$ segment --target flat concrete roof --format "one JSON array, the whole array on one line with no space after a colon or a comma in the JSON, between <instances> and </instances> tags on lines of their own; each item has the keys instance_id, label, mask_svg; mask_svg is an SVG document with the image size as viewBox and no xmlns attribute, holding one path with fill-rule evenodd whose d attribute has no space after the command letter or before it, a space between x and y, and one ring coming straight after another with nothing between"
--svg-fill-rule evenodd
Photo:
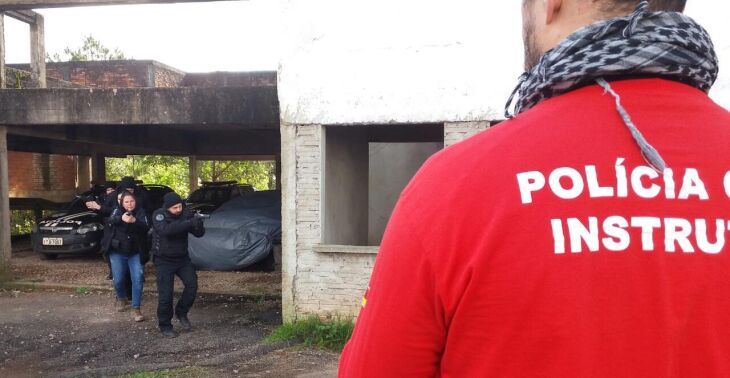
<instances>
[{"instance_id":1,"label":"flat concrete roof","mask_svg":"<svg viewBox=\"0 0 730 378\"><path fill-rule=\"evenodd\" d=\"M64 88L10 90L0 90L0 109L7 109L0 113L0 124L10 126L35 125L187 125L202 129L220 125L227 128L279 129L279 117L277 91L275 87L179 87L171 88L68 89Z\"/></svg>"}]
</instances>

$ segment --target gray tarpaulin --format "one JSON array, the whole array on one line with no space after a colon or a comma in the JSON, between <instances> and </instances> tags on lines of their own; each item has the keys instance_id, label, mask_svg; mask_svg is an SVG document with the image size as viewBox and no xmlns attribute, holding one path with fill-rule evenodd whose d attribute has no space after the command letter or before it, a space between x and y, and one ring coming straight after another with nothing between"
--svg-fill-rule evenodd
<instances>
[{"instance_id":1,"label":"gray tarpaulin","mask_svg":"<svg viewBox=\"0 0 730 378\"><path fill-rule=\"evenodd\" d=\"M281 241L281 193L277 191L263 191L244 194L229 201L212 213L210 218L205 221L205 235L200 238L189 236L189 254L194 265L200 269L211 270L231 271L245 268L266 258L272 250L274 241Z\"/></svg>"}]
</instances>

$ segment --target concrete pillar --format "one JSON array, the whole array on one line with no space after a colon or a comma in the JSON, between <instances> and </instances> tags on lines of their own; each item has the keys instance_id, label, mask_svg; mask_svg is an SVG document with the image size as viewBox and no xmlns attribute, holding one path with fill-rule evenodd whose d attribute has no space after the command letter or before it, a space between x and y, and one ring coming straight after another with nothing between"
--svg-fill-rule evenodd
<instances>
[{"instance_id":1,"label":"concrete pillar","mask_svg":"<svg viewBox=\"0 0 730 378\"><path fill-rule=\"evenodd\" d=\"M8 171L7 131L6 126L0 126L0 264L4 262L9 262L11 258L11 232L10 217L9 194Z\"/></svg>"},{"instance_id":2,"label":"concrete pillar","mask_svg":"<svg viewBox=\"0 0 730 378\"><path fill-rule=\"evenodd\" d=\"M6 82L5 61L5 52L6 48L5 43L4 20L4 15L0 12L0 89L6 88Z\"/></svg>"},{"instance_id":3,"label":"concrete pillar","mask_svg":"<svg viewBox=\"0 0 730 378\"><path fill-rule=\"evenodd\" d=\"M91 157L87 156L75 156L76 163L77 179L77 185L76 190L78 194L82 193L90 189L91 185L91 178L90 171Z\"/></svg>"},{"instance_id":4,"label":"concrete pillar","mask_svg":"<svg viewBox=\"0 0 730 378\"><path fill-rule=\"evenodd\" d=\"M490 123L487 121L480 121L476 122L461 122L445 123L444 128L444 143L445 147L452 145L479 133L484 130L490 127Z\"/></svg>"},{"instance_id":5,"label":"concrete pillar","mask_svg":"<svg viewBox=\"0 0 730 378\"><path fill-rule=\"evenodd\" d=\"M97 154L91 157L91 174L93 182L99 184L104 184L106 180L105 157L104 155Z\"/></svg>"},{"instance_id":6,"label":"concrete pillar","mask_svg":"<svg viewBox=\"0 0 730 378\"><path fill-rule=\"evenodd\" d=\"M44 19L42 15L36 14L35 22L30 25L31 53L31 79L37 88L46 88L46 71L45 54Z\"/></svg>"},{"instance_id":7,"label":"concrete pillar","mask_svg":"<svg viewBox=\"0 0 730 378\"><path fill-rule=\"evenodd\" d=\"M275 181L276 187L274 188L278 191L282 190L281 180L282 176L282 167L281 154L278 154L276 157L275 165L276 163L275 172Z\"/></svg>"},{"instance_id":8,"label":"concrete pillar","mask_svg":"<svg viewBox=\"0 0 730 378\"><path fill-rule=\"evenodd\" d=\"M189 164L189 189L190 193L198 189L198 182L200 174L199 166L198 162L197 157L193 156L188 156Z\"/></svg>"},{"instance_id":9,"label":"concrete pillar","mask_svg":"<svg viewBox=\"0 0 730 378\"><path fill-rule=\"evenodd\" d=\"M280 127L281 133L281 157L282 173L281 177L282 191L282 306L282 315L285 322L296 320L295 293L295 279L297 271L297 243L296 220L296 141L297 129L295 125L289 125L282 122Z\"/></svg>"}]
</instances>

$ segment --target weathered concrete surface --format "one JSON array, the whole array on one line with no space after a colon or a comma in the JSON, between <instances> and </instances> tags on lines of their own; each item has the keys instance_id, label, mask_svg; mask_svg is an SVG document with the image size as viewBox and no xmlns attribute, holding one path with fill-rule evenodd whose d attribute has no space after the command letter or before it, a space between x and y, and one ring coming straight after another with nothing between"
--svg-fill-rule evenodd
<instances>
[{"instance_id":1,"label":"weathered concrete surface","mask_svg":"<svg viewBox=\"0 0 730 378\"><path fill-rule=\"evenodd\" d=\"M6 127L0 125L0 263L10 261L11 255L11 236L10 217L9 196L8 173L8 162L7 137L7 132Z\"/></svg>"},{"instance_id":2,"label":"weathered concrete surface","mask_svg":"<svg viewBox=\"0 0 730 378\"><path fill-rule=\"evenodd\" d=\"M278 101L276 88L249 88L235 87L213 88L131 88L109 89L55 89L0 90L0 108L14 110L0 113L0 124L11 125L62 125L66 124L89 125L232 125L263 129L268 128L277 129L279 124Z\"/></svg>"},{"instance_id":3,"label":"weathered concrete surface","mask_svg":"<svg viewBox=\"0 0 730 378\"><path fill-rule=\"evenodd\" d=\"M6 73L5 54L6 50L5 39L4 15L0 13L0 89L5 88L6 86Z\"/></svg>"},{"instance_id":4,"label":"weathered concrete surface","mask_svg":"<svg viewBox=\"0 0 730 378\"><path fill-rule=\"evenodd\" d=\"M31 51L30 53L31 79L36 88L46 88L46 69L45 36L44 19L42 15L36 13L34 22L30 23L30 45Z\"/></svg>"},{"instance_id":5,"label":"weathered concrete surface","mask_svg":"<svg viewBox=\"0 0 730 378\"><path fill-rule=\"evenodd\" d=\"M297 203L297 176L296 171L297 160L296 145L297 129L296 125L282 124L280 129L281 137L281 160L282 170L281 175L282 201L282 314L284 321L295 321L297 314L295 306L295 280L298 266L297 255L296 209Z\"/></svg>"},{"instance_id":6,"label":"weathered concrete surface","mask_svg":"<svg viewBox=\"0 0 730 378\"><path fill-rule=\"evenodd\" d=\"M35 86L31 79L31 74L28 70L17 69L12 65L7 65L5 72L5 82L6 84L4 88L17 89L34 88ZM61 80L55 78L47 77L46 80L46 84L48 88L85 88L84 86Z\"/></svg>"},{"instance_id":7,"label":"weathered concrete surface","mask_svg":"<svg viewBox=\"0 0 730 378\"><path fill-rule=\"evenodd\" d=\"M275 87L277 84L277 71L255 71L253 72L223 72L201 73L187 73L180 83L180 86L193 86L197 87L212 86L217 87L232 86L255 87Z\"/></svg>"},{"instance_id":8,"label":"weathered concrete surface","mask_svg":"<svg viewBox=\"0 0 730 378\"><path fill-rule=\"evenodd\" d=\"M486 121L479 122L464 122L446 123L444 126L444 146L446 147L450 146L477 134L485 130L490 127L490 122Z\"/></svg>"},{"instance_id":9,"label":"weathered concrete surface","mask_svg":"<svg viewBox=\"0 0 730 378\"><path fill-rule=\"evenodd\" d=\"M0 0L0 10L14 10L29 9L52 8L63 7L86 6L111 5L140 4L152 4L175 3L209 2L222 1L234 1L232 0Z\"/></svg>"}]
</instances>

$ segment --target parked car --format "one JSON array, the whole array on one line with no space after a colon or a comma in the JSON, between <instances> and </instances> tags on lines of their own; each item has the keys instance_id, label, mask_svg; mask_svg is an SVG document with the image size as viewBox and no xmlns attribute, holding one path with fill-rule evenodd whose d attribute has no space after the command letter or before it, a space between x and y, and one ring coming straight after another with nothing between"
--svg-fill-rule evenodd
<instances>
[{"instance_id":1,"label":"parked car","mask_svg":"<svg viewBox=\"0 0 730 378\"><path fill-rule=\"evenodd\" d=\"M42 259L55 259L60 254L90 254L99 253L101 240L103 235L104 223L103 218L98 211L90 210L84 204L89 200L98 198L104 191L103 186L95 186L90 190L77 196L58 212L44 218L32 229L31 240L34 251L39 252ZM162 197L173 189L163 185L140 185L142 189L147 190L150 207L155 207L150 212L162 206L163 201Z\"/></svg>"},{"instance_id":2,"label":"parked car","mask_svg":"<svg viewBox=\"0 0 730 378\"><path fill-rule=\"evenodd\" d=\"M269 268L273 270L273 245L281 243L281 191L260 191L243 194L224 204L210 215L209 219L205 220L205 234L202 238L189 237L189 252L192 262L197 268L207 270L233 271L247 268L252 265L268 259L271 263Z\"/></svg>"},{"instance_id":3,"label":"parked car","mask_svg":"<svg viewBox=\"0 0 730 378\"><path fill-rule=\"evenodd\" d=\"M222 205L232 199L239 196L244 193L253 191L253 187L246 184L239 184L235 181L225 181L223 182L203 182L201 187L190 194L186 201L187 209L205 214L210 214Z\"/></svg>"}]
</instances>

